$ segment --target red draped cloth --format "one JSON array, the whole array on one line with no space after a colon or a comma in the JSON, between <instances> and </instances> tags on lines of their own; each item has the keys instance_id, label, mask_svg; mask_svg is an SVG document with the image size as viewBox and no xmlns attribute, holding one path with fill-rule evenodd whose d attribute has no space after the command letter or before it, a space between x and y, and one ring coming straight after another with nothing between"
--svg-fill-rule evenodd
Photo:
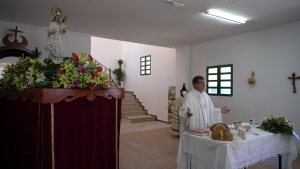
<instances>
[{"instance_id":1,"label":"red draped cloth","mask_svg":"<svg viewBox=\"0 0 300 169\"><path fill-rule=\"evenodd\" d=\"M114 169L118 168L118 152L121 114L121 100L112 98L111 100L101 97L96 97L94 101L89 101L84 97L68 102L63 101L54 104L54 157L55 169ZM51 104L44 104L34 103L28 99L25 101L2 98L0 101L0 149L1 156L0 161L1 166L5 166L5 169L52 169L53 160L52 162L51 135ZM116 120L116 112L118 117Z\"/></svg>"}]
</instances>

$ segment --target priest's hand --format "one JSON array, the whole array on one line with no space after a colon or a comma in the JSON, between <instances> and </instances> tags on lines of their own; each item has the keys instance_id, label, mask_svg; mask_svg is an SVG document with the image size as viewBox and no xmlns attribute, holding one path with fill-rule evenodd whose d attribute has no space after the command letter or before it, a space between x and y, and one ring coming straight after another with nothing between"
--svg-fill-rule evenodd
<instances>
[{"instance_id":1,"label":"priest's hand","mask_svg":"<svg viewBox=\"0 0 300 169\"><path fill-rule=\"evenodd\" d=\"M193 115L190 110L189 107L187 113L188 117L194 116Z\"/></svg>"},{"instance_id":2,"label":"priest's hand","mask_svg":"<svg viewBox=\"0 0 300 169\"><path fill-rule=\"evenodd\" d=\"M227 106L226 106L222 108L221 109L221 113L225 113L224 114L228 113L231 109L227 109Z\"/></svg>"}]
</instances>

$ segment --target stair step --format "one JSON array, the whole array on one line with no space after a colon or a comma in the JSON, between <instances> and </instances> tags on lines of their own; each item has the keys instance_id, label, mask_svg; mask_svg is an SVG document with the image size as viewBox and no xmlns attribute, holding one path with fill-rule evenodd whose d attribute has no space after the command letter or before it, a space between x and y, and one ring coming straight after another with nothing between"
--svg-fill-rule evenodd
<instances>
[{"instance_id":1,"label":"stair step","mask_svg":"<svg viewBox=\"0 0 300 169\"><path fill-rule=\"evenodd\" d=\"M144 107L139 104L140 105L127 105L129 106L124 105L126 106L122 105L122 110L126 110L124 111L129 110L145 110Z\"/></svg>"},{"instance_id":2,"label":"stair step","mask_svg":"<svg viewBox=\"0 0 300 169\"><path fill-rule=\"evenodd\" d=\"M126 98L122 100L122 102L127 101L138 101L138 99L134 98Z\"/></svg>"},{"instance_id":3,"label":"stair step","mask_svg":"<svg viewBox=\"0 0 300 169\"><path fill-rule=\"evenodd\" d=\"M127 99L125 100L134 99L138 99L134 96L124 96L126 97L122 100Z\"/></svg>"},{"instance_id":4,"label":"stair step","mask_svg":"<svg viewBox=\"0 0 300 169\"><path fill-rule=\"evenodd\" d=\"M144 109L142 108L144 107L139 104L132 105L126 104L127 105L122 105L122 110L125 109Z\"/></svg>"},{"instance_id":5,"label":"stair step","mask_svg":"<svg viewBox=\"0 0 300 169\"><path fill-rule=\"evenodd\" d=\"M136 100L137 98L133 96L124 96L126 97L122 100Z\"/></svg>"},{"instance_id":6,"label":"stair step","mask_svg":"<svg viewBox=\"0 0 300 169\"><path fill-rule=\"evenodd\" d=\"M122 102L122 105L125 106L133 106L137 105L141 106L141 103L137 102L136 103L132 102Z\"/></svg>"},{"instance_id":7,"label":"stair step","mask_svg":"<svg viewBox=\"0 0 300 169\"><path fill-rule=\"evenodd\" d=\"M137 103L139 102L135 99L136 100L122 100L122 103Z\"/></svg>"},{"instance_id":8,"label":"stair step","mask_svg":"<svg viewBox=\"0 0 300 169\"><path fill-rule=\"evenodd\" d=\"M122 112L122 116L131 116L142 115L146 115L146 111L131 111L129 112Z\"/></svg>"},{"instance_id":9,"label":"stair step","mask_svg":"<svg viewBox=\"0 0 300 169\"><path fill-rule=\"evenodd\" d=\"M137 111L143 111L145 110L141 107L137 107L135 108L123 108L121 109L123 113L124 112Z\"/></svg>"},{"instance_id":10,"label":"stair step","mask_svg":"<svg viewBox=\"0 0 300 169\"><path fill-rule=\"evenodd\" d=\"M125 94L124 92L125 96L133 96L133 93L131 92L125 92Z\"/></svg>"},{"instance_id":11,"label":"stair step","mask_svg":"<svg viewBox=\"0 0 300 169\"><path fill-rule=\"evenodd\" d=\"M135 109L122 109L121 112L124 113L134 112L141 111L145 111L145 110L141 108L137 109L139 108Z\"/></svg>"},{"instance_id":12,"label":"stair step","mask_svg":"<svg viewBox=\"0 0 300 169\"><path fill-rule=\"evenodd\" d=\"M133 109L135 110L124 110L126 111L122 110L122 113L126 113L135 112L145 112L146 114L146 110L139 109L141 110L137 109Z\"/></svg>"},{"instance_id":13,"label":"stair step","mask_svg":"<svg viewBox=\"0 0 300 169\"><path fill-rule=\"evenodd\" d=\"M121 112L124 113L137 112L147 112L145 110L141 109L125 109L123 110L122 108Z\"/></svg>"},{"instance_id":14,"label":"stair step","mask_svg":"<svg viewBox=\"0 0 300 169\"><path fill-rule=\"evenodd\" d=\"M143 122L148 121L154 121L156 120L156 116L148 115L138 115L134 116L123 116L123 120L131 123Z\"/></svg>"}]
</instances>

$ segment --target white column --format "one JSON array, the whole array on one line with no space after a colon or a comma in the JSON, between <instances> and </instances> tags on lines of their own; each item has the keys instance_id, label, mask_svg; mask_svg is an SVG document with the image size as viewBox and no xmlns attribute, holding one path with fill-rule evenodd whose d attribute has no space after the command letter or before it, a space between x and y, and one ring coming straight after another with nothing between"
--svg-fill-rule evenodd
<instances>
[{"instance_id":1,"label":"white column","mask_svg":"<svg viewBox=\"0 0 300 169\"><path fill-rule=\"evenodd\" d=\"M189 57L190 47L186 45L178 47L176 47L176 95L178 96L180 95L180 91L183 85L184 82L188 91L192 90L191 89L190 83L191 85L190 73L189 66L190 68Z\"/></svg>"}]
</instances>

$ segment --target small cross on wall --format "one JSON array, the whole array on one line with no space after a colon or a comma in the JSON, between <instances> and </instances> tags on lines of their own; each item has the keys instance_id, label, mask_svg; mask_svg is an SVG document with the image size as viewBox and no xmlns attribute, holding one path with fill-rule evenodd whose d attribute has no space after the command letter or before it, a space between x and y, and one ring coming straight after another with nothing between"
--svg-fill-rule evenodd
<instances>
[{"instance_id":1,"label":"small cross on wall","mask_svg":"<svg viewBox=\"0 0 300 169\"><path fill-rule=\"evenodd\" d=\"M300 79L300 76L298 77L297 78L295 72L293 72L292 77L289 77L287 78L293 80L292 85L293 83L293 93L296 93L295 81L296 79Z\"/></svg>"}]
</instances>

